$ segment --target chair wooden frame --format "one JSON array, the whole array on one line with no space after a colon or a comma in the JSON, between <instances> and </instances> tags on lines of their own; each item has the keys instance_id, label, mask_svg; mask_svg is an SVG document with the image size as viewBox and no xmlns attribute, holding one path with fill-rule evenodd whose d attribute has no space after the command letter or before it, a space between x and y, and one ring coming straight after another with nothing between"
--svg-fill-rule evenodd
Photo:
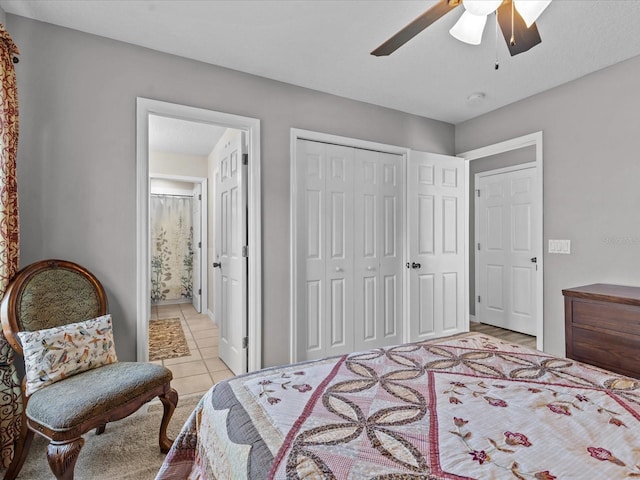
<instances>
[{"instance_id":1,"label":"chair wooden frame","mask_svg":"<svg viewBox=\"0 0 640 480\"><path fill-rule=\"evenodd\" d=\"M74 475L74 467L84 442L82 435L95 428L97 434L103 433L107 423L125 418L136 411L143 405L158 396L163 405L163 415L159 432L159 445L162 453L167 453L174 442L167 437L167 428L178 401L178 394L170 385L170 380L131 399L120 406L88 419L71 429L63 432L55 431L26 416L26 408L29 398L25 393L26 380L22 382L23 410L20 438L16 442L13 459L5 475L5 480L14 480L22 468L35 433L44 437L49 441L47 456L50 467L57 479L72 480ZM99 306L95 316L106 315L108 307L106 293L101 283L90 271L72 262L52 259L34 263L21 270L10 283L0 306L0 316L4 335L13 349L22 357L23 351L17 335L21 328L17 316L18 302L25 287L34 276L44 271L58 268L70 270L81 275L91 283L97 295Z\"/></svg>"}]
</instances>

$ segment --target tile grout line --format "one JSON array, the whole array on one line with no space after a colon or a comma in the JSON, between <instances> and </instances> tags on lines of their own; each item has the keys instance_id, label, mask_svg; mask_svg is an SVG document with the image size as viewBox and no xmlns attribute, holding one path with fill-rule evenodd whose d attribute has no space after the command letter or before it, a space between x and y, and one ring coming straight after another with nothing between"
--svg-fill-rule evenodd
<instances>
[{"instance_id":1,"label":"tile grout line","mask_svg":"<svg viewBox=\"0 0 640 480\"><path fill-rule=\"evenodd\" d=\"M192 329L192 323L197 323L198 320L211 320L206 316L197 314L197 311L193 316L191 311L184 311L181 306L176 310L175 308L169 309L172 313L161 312L161 309L156 309L156 317L168 318L176 316L180 318L185 338L194 347L189 347L193 355L197 355L198 359L194 359L184 362L171 362L168 366L164 359L161 364L170 369L181 370L186 370L177 366L193 362L195 368L199 371L205 370L201 373L195 373L191 375L176 377L173 378L180 381L187 393L191 393L191 388L187 386L189 383L189 378L194 376L193 381L198 382L200 381L194 378L199 376L202 381L205 374L210 387L216 383L215 376L221 379L228 378L234 374L225 366L221 369L211 370L211 368L218 368L221 366L209 367L209 363L213 363L210 361L220 361L218 353L218 342L214 345L206 345L200 346L196 340L196 334ZM204 358L205 356L203 349L215 349L214 357ZM216 334L206 338L219 338L219 330ZM187 319L187 314L191 317ZM215 328L215 323L211 325Z\"/></svg>"}]
</instances>

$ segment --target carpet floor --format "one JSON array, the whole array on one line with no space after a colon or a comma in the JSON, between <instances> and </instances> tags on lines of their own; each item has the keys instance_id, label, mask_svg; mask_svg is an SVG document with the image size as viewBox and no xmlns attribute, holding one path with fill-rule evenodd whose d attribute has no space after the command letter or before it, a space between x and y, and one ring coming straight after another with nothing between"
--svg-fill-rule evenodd
<instances>
[{"instance_id":1,"label":"carpet floor","mask_svg":"<svg viewBox=\"0 0 640 480\"><path fill-rule=\"evenodd\" d=\"M162 405L158 400L154 400L134 414L120 421L108 424L105 432L97 437L94 431L84 436L85 444L80 453L75 470L75 478L81 480L153 480L166 456L160 452L158 444L158 435L162 414ZM46 456L47 441L38 435L35 435L29 454L17 480L56 480L49 468ZM175 438L202 395L184 395L180 400L169 425L168 432L170 438Z\"/></svg>"},{"instance_id":2,"label":"carpet floor","mask_svg":"<svg viewBox=\"0 0 640 480\"><path fill-rule=\"evenodd\" d=\"M171 318L169 319L151 320L149 323L149 360L152 361L174 358L190 355L190 351L186 341L185 335L179 318Z\"/></svg>"}]
</instances>

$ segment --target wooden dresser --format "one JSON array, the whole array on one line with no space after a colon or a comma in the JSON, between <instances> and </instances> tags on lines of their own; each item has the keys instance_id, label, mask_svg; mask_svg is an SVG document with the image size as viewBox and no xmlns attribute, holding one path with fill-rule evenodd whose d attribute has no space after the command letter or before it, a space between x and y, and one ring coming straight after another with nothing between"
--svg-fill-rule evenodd
<instances>
[{"instance_id":1,"label":"wooden dresser","mask_svg":"<svg viewBox=\"0 0 640 480\"><path fill-rule=\"evenodd\" d=\"M594 284L563 290L565 305L565 323L566 357L593 365L618 373L640 379L640 287L633 287L603 284Z\"/></svg>"}]
</instances>

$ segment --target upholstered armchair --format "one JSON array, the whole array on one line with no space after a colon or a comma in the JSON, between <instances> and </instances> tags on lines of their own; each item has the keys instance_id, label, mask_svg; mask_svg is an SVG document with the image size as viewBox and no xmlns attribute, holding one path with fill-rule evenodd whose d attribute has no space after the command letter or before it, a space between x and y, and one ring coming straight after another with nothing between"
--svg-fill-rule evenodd
<instances>
[{"instance_id":1,"label":"upholstered armchair","mask_svg":"<svg viewBox=\"0 0 640 480\"><path fill-rule=\"evenodd\" d=\"M177 392L169 386L173 374L164 367L148 363L118 362L113 343L111 317L107 313L107 298L103 286L93 274L75 263L59 260L45 260L33 264L20 271L10 283L0 306L0 314L4 335L17 353L24 357L26 374L22 386L24 402L24 410L21 435L15 449L14 457L4 479L14 479L22 468L35 432L49 440L47 455L51 470L58 479L73 479L75 464L84 442L83 435L95 428L98 434L104 432L106 424L126 417L157 396L163 404L164 412L159 429L159 447L165 454L173 442L167 438L167 427L178 400Z\"/></svg>"}]
</instances>

